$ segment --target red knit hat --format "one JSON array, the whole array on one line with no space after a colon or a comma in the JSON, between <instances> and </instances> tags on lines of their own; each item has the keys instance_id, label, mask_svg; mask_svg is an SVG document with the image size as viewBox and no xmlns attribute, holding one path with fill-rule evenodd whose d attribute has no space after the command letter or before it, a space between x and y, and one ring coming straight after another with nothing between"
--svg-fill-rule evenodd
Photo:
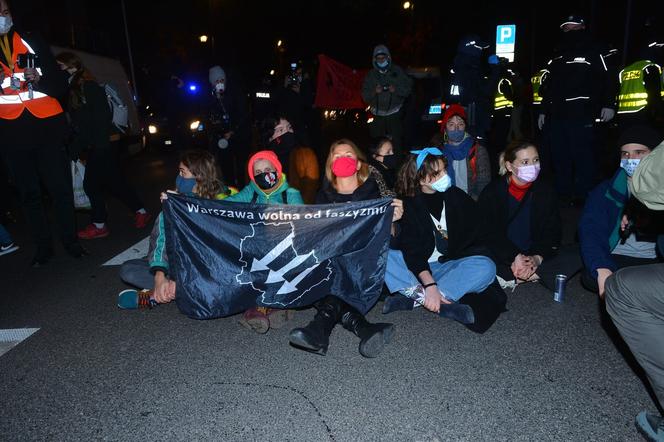
<instances>
[{"instance_id":1,"label":"red knit hat","mask_svg":"<svg viewBox=\"0 0 664 442\"><path fill-rule=\"evenodd\" d=\"M268 161L273 164L277 171L277 180L280 181L282 174L282 165L279 160L276 154L272 151L266 150L257 152L251 156L248 162L248 174L251 180L255 182L254 177L253 166L256 161L263 159Z\"/></svg>"},{"instance_id":2,"label":"red knit hat","mask_svg":"<svg viewBox=\"0 0 664 442\"><path fill-rule=\"evenodd\" d=\"M445 112L441 121L441 132L445 131L446 124L448 120L452 117L456 115L462 118L466 123L467 119L465 109L461 105L457 104L453 104L447 108Z\"/></svg>"}]
</instances>

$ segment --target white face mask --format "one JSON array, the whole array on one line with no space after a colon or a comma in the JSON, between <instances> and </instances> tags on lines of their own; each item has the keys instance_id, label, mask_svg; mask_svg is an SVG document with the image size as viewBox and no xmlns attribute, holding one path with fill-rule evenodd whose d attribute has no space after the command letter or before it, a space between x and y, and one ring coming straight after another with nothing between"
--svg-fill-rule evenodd
<instances>
[{"instance_id":1,"label":"white face mask","mask_svg":"<svg viewBox=\"0 0 664 442\"><path fill-rule=\"evenodd\" d=\"M7 34L13 25L12 19L11 16L0 16L0 35L2 35Z\"/></svg>"},{"instance_id":2,"label":"white face mask","mask_svg":"<svg viewBox=\"0 0 664 442\"><path fill-rule=\"evenodd\" d=\"M225 83L217 83L215 86L215 91L218 93L224 92L225 88Z\"/></svg>"},{"instance_id":3,"label":"white face mask","mask_svg":"<svg viewBox=\"0 0 664 442\"><path fill-rule=\"evenodd\" d=\"M432 183L431 184L432 189L436 191L441 193L446 191L447 190L451 187L452 183L450 176L447 173L440 178L436 181Z\"/></svg>"}]
</instances>

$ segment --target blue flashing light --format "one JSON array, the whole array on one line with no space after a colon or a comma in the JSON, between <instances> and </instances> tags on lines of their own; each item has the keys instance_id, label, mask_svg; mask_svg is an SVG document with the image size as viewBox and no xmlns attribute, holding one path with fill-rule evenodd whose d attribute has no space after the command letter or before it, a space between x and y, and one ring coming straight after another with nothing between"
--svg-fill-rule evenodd
<instances>
[{"instance_id":1,"label":"blue flashing light","mask_svg":"<svg viewBox=\"0 0 664 442\"><path fill-rule=\"evenodd\" d=\"M196 93L198 89L197 85L195 84L190 84L188 87L189 91L192 93Z\"/></svg>"}]
</instances>

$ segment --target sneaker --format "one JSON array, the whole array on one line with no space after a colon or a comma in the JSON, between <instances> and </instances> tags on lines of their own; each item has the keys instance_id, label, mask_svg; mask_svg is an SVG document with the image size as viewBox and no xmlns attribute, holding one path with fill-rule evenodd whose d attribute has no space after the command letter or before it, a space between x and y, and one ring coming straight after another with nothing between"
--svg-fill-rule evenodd
<instances>
[{"instance_id":1,"label":"sneaker","mask_svg":"<svg viewBox=\"0 0 664 442\"><path fill-rule=\"evenodd\" d=\"M256 307L248 310L243 313L239 321L241 325L260 334L266 334L270 327L270 321L267 315L268 309L260 307Z\"/></svg>"},{"instance_id":2,"label":"sneaker","mask_svg":"<svg viewBox=\"0 0 664 442\"><path fill-rule=\"evenodd\" d=\"M664 442L664 417L642 411L636 417L635 424L639 432L648 440L654 442Z\"/></svg>"},{"instance_id":3,"label":"sneaker","mask_svg":"<svg viewBox=\"0 0 664 442\"><path fill-rule=\"evenodd\" d=\"M142 309L146 308L150 309L158 305L157 301L152 296L152 291L147 289L139 291L132 289L127 289L119 293L117 304L120 309Z\"/></svg>"},{"instance_id":4,"label":"sneaker","mask_svg":"<svg viewBox=\"0 0 664 442\"><path fill-rule=\"evenodd\" d=\"M110 233L107 227L105 226L101 228L97 228L94 224L89 224L86 228L82 230L77 233L78 238L81 239L87 240L100 238L107 237Z\"/></svg>"},{"instance_id":5,"label":"sneaker","mask_svg":"<svg viewBox=\"0 0 664 442\"><path fill-rule=\"evenodd\" d=\"M267 314L269 320L269 324L270 328L278 329L282 328L285 324L293 318L295 314L295 310L275 309L270 309Z\"/></svg>"},{"instance_id":6,"label":"sneaker","mask_svg":"<svg viewBox=\"0 0 664 442\"><path fill-rule=\"evenodd\" d=\"M146 227L148 224L152 219L152 215L149 213L144 213L136 212L135 217L135 227L139 229Z\"/></svg>"},{"instance_id":7,"label":"sneaker","mask_svg":"<svg viewBox=\"0 0 664 442\"><path fill-rule=\"evenodd\" d=\"M12 243L7 244L3 245L0 246L0 256L12 253L18 250L20 248L12 242Z\"/></svg>"}]
</instances>

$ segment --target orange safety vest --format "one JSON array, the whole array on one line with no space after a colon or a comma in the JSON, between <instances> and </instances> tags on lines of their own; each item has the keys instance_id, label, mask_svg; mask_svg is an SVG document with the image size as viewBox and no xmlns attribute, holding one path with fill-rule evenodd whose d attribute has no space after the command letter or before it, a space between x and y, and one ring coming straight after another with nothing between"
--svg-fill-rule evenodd
<instances>
[{"instance_id":1,"label":"orange safety vest","mask_svg":"<svg viewBox=\"0 0 664 442\"><path fill-rule=\"evenodd\" d=\"M13 72L8 66L0 62L4 75L1 87L3 94L0 94L0 118L8 120L17 119L23 112L25 108L34 116L41 119L51 117L60 114L63 110L58 100L43 93L38 91L33 91L33 98L30 100L28 86L25 80L23 69L16 67L17 59L19 54L28 53L35 54L34 50L14 31L13 40L12 62L14 66ZM20 79L20 89L13 89L11 86L11 77ZM40 75L43 75L40 68L37 69Z\"/></svg>"}]
</instances>

